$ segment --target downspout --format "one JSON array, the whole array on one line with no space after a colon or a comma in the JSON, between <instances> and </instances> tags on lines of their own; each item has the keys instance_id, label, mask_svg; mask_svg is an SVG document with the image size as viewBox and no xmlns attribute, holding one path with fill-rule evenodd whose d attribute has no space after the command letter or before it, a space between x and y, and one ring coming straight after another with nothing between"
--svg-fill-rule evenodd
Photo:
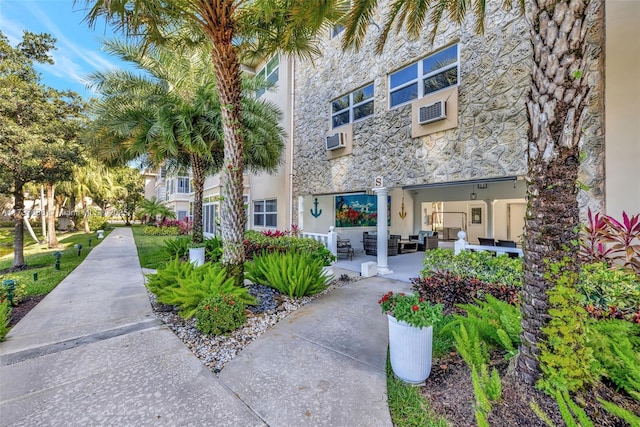
<instances>
[{"instance_id":1,"label":"downspout","mask_svg":"<svg viewBox=\"0 0 640 427\"><path fill-rule=\"evenodd\" d=\"M289 225L293 225L293 211L294 207L293 192L293 171L294 151L293 134L294 130L295 92L295 57L291 56L290 58L291 62L290 73L290 105L289 112L290 118L289 145L290 149L289 180ZM298 219L298 225L300 225L300 219Z\"/></svg>"}]
</instances>

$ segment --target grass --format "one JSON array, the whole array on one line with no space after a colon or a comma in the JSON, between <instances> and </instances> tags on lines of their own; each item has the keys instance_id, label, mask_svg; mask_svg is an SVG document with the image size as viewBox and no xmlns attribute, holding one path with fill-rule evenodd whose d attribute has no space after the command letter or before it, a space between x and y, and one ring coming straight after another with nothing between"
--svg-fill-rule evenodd
<instances>
[{"instance_id":1,"label":"grass","mask_svg":"<svg viewBox=\"0 0 640 427\"><path fill-rule=\"evenodd\" d=\"M62 234L58 236L61 248L55 249L47 249L46 245L30 244L24 247L25 262L30 268L26 270L1 275L0 280L12 279L16 281L18 286L25 285L25 295L42 295L50 292L78 265L84 260L92 248L101 242L96 237L94 233L75 232L73 233ZM0 257L0 271L11 267L13 260L13 251ZM57 250L62 252L60 270L55 270L55 259L54 254ZM83 247L78 257L78 251L73 245L81 243ZM92 241L92 247L87 243L90 237ZM1 228L3 237L6 230ZM37 282L33 277L37 273Z\"/></svg>"},{"instance_id":2,"label":"grass","mask_svg":"<svg viewBox=\"0 0 640 427\"><path fill-rule=\"evenodd\" d=\"M3 226L0 226L0 258L13 253L14 237L14 229L12 225L5 227L3 222ZM25 227L24 234L24 238L25 246L28 245L35 244L31 236ZM36 233L37 237L41 239L42 237L39 231L41 229L38 227L34 227L34 232Z\"/></svg>"},{"instance_id":3,"label":"grass","mask_svg":"<svg viewBox=\"0 0 640 427\"><path fill-rule=\"evenodd\" d=\"M395 427L448 427L448 423L440 416L432 411L428 403L420 393L420 388L415 386L409 385L396 378L393 374L389 358L388 356L387 361L387 384L388 404L393 423Z\"/></svg>"},{"instance_id":4,"label":"grass","mask_svg":"<svg viewBox=\"0 0 640 427\"><path fill-rule=\"evenodd\" d=\"M164 241L171 237L163 236L149 236L143 234L143 226L133 225L131 229L133 233L134 239L136 245L141 266L144 268L157 269L165 264L170 259L164 249Z\"/></svg>"}]
</instances>

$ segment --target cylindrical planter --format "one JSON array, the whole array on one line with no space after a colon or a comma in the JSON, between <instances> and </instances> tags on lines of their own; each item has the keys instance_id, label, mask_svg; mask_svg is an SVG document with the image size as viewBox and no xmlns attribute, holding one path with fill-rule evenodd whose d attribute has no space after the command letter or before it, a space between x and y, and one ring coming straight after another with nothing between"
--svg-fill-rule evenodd
<instances>
[{"instance_id":1,"label":"cylindrical planter","mask_svg":"<svg viewBox=\"0 0 640 427\"><path fill-rule=\"evenodd\" d=\"M399 379L405 382L415 384L421 383L430 375L432 360L432 326L422 328L418 328L410 325L403 321L399 321L388 314L390 357L391 365L394 373Z\"/></svg>"},{"instance_id":2,"label":"cylindrical planter","mask_svg":"<svg viewBox=\"0 0 640 427\"><path fill-rule=\"evenodd\" d=\"M203 247L199 247L197 248L189 248L189 259L191 263L193 263L196 267L201 265L204 264L205 260L205 248Z\"/></svg>"}]
</instances>

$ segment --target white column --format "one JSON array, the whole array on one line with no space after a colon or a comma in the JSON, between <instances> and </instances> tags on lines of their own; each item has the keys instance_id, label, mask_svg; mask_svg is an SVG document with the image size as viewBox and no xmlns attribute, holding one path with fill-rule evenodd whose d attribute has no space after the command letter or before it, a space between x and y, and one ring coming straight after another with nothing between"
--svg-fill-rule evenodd
<instances>
[{"instance_id":1,"label":"white column","mask_svg":"<svg viewBox=\"0 0 640 427\"><path fill-rule=\"evenodd\" d=\"M387 224L388 220L387 216L388 188L382 187L373 189L377 196L377 273L380 275L390 274L394 272L388 268L388 239Z\"/></svg>"},{"instance_id":2,"label":"white column","mask_svg":"<svg viewBox=\"0 0 640 427\"><path fill-rule=\"evenodd\" d=\"M487 225L486 236L490 238L494 238L494 208L495 200L491 199L485 200L486 206L486 223Z\"/></svg>"},{"instance_id":3,"label":"white column","mask_svg":"<svg viewBox=\"0 0 640 427\"><path fill-rule=\"evenodd\" d=\"M331 252L334 256L337 256L337 234L335 231L334 225L329 227L328 238L327 247Z\"/></svg>"}]
</instances>

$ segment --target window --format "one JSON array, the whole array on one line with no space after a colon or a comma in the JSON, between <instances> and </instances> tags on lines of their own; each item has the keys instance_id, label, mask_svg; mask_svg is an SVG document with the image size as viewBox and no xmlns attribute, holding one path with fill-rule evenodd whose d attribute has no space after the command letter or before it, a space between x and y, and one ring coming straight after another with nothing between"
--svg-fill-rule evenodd
<instances>
[{"instance_id":1,"label":"window","mask_svg":"<svg viewBox=\"0 0 640 427\"><path fill-rule=\"evenodd\" d=\"M254 222L254 226L259 227L264 227L277 228L277 199L269 199L271 200L255 201L253 202L254 212L253 211Z\"/></svg>"},{"instance_id":2,"label":"window","mask_svg":"<svg viewBox=\"0 0 640 427\"><path fill-rule=\"evenodd\" d=\"M188 177L178 177L177 180L177 193L181 193L186 194L190 193L190 178Z\"/></svg>"},{"instance_id":3,"label":"window","mask_svg":"<svg viewBox=\"0 0 640 427\"><path fill-rule=\"evenodd\" d=\"M374 104L373 94L375 85L371 84L368 86L358 89L331 102L332 120L332 127L334 128L364 118L373 114Z\"/></svg>"},{"instance_id":4,"label":"window","mask_svg":"<svg viewBox=\"0 0 640 427\"><path fill-rule=\"evenodd\" d=\"M389 87L390 92L389 97L390 107L395 107L425 96L433 92L458 84L458 48L456 44L427 57L404 68L389 75Z\"/></svg>"},{"instance_id":5,"label":"window","mask_svg":"<svg viewBox=\"0 0 640 427\"><path fill-rule=\"evenodd\" d=\"M273 56L261 70L259 70L256 76L259 76L265 80L274 84L278 82L279 76L279 55ZM266 89L261 89L256 92L256 98L258 98L265 93Z\"/></svg>"},{"instance_id":6,"label":"window","mask_svg":"<svg viewBox=\"0 0 640 427\"><path fill-rule=\"evenodd\" d=\"M177 219L178 221L182 221L185 217L188 217L188 212L185 210L178 210L177 213Z\"/></svg>"},{"instance_id":7,"label":"window","mask_svg":"<svg viewBox=\"0 0 640 427\"><path fill-rule=\"evenodd\" d=\"M216 234L217 231L216 220L218 216L218 210L219 204L204 204L203 207L203 233Z\"/></svg>"}]
</instances>

